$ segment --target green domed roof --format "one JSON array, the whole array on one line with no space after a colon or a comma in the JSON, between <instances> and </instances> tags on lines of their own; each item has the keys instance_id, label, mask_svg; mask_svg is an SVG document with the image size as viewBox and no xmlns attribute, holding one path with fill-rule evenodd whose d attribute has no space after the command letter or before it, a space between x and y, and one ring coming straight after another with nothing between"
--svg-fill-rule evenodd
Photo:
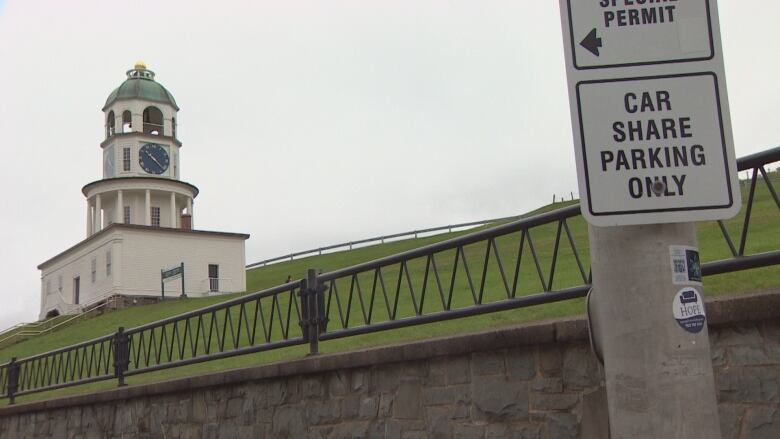
<instances>
[{"instance_id":1,"label":"green domed roof","mask_svg":"<svg viewBox=\"0 0 780 439\"><path fill-rule=\"evenodd\" d=\"M127 71L127 78L118 88L111 92L103 108L104 111L116 101L128 99L139 99L168 104L174 107L178 111L179 109L171 93L159 83L154 80L154 72L147 70L145 65L141 64L137 64L134 69Z\"/></svg>"}]
</instances>

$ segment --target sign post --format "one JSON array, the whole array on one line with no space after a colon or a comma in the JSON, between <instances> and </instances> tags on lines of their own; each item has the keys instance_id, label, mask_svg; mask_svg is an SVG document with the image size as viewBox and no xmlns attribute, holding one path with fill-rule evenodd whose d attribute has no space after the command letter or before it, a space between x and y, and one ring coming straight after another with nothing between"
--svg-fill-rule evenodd
<instances>
[{"instance_id":1,"label":"sign post","mask_svg":"<svg viewBox=\"0 0 780 439\"><path fill-rule=\"evenodd\" d=\"M187 297L185 289L184 272L184 266L183 262L178 266L172 268L168 270L161 270L161 287L162 299L166 298L165 297L165 281L172 278L181 277L181 298L185 298Z\"/></svg>"},{"instance_id":2,"label":"sign post","mask_svg":"<svg viewBox=\"0 0 780 439\"><path fill-rule=\"evenodd\" d=\"M612 438L719 438L720 434L699 261L695 221L731 218L739 212L741 201L731 129L716 0L645 2L629 0L560 0L560 6L574 142L583 217L589 222L593 284L588 307L597 351L603 355Z\"/></svg>"}]
</instances>

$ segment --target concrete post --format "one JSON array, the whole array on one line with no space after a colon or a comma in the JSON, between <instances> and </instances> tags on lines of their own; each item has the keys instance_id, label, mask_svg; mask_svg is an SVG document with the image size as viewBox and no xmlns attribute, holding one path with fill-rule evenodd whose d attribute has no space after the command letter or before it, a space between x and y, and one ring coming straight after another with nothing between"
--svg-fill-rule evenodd
<instances>
[{"instance_id":1,"label":"concrete post","mask_svg":"<svg viewBox=\"0 0 780 439\"><path fill-rule=\"evenodd\" d=\"M102 230L102 206L101 195L97 194L95 197L95 212L94 229L95 233L96 233Z\"/></svg>"},{"instance_id":2,"label":"concrete post","mask_svg":"<svg viewBox=\"0 0 780 439\"><path fill-rule=\"evenodd\" d=\"M670 246L697 247L696 226L692 223L612 227L590 227L590 234L593 286L590 308L597 348L603 355L606 381L611 437L634 439L652 438L705 439L721 438L706 320L702 327L685 329L675 316L675 307L698 304L703 308L700 296L703 292L700 283L688 281L674 283ZM697 302L691 303L692 289L700 293ZM683 290L690 292L681 296Z\"/></svg>"},{"instance_id":3,"label":"concrete post","mask_svg":"<svg viewBox=\"0 0 780 439\"><path fill-rule=\"evenodd\" d=\"M178 227L177 226L177 219L175 197L175 193L172 191L170 194L170 213L169 217L170 219L170 223L169 227L174 228Z\"/></svg>"},{"instance_id":4,"label":"concrete post","mask_svg":"<svg viewBox=\"0 0 780 439\"><path fill-rule=\"evenodd\" d=\"M115 218L115 222L120 224L124 222L124 216L123 191L118 189L117 193L116 210Z\"/></svg>"},{"instance_id":5,"label":"concrete post","mask_svg":"<svg viewBox=\"0 0 780 439\"><path fill-rule=\"evenodd\" d=\"M87 200L87 237L91 236L93 233L93 216L91 202L89 198Z\"/></svg>"},{"instance_id":6,"label":"concrete post","mask_svg":"<svg viewBox=\"0 0 780 439\"><path fill-rule=\"evenodd\" d=\"M145 191L145 202L144 225L149 226L151 226L151 211L150 190L148 189L146 190Z\"/></svg>"}]
</instances>

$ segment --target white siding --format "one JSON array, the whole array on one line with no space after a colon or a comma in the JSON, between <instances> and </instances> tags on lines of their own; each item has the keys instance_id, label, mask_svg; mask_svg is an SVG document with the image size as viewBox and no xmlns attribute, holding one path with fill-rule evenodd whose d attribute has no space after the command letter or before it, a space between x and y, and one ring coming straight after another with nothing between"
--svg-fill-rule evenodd
<instances>
[{"instance_id":1,"label":"white siding","mask_svg":"<svg viewBox=\"0 0 780 439\"><path fill-rule=\"evenodd\" d=\"M42 270L41 282L41 319L51 310L58 309L60 313L77 312L78 308L73 302L73 278L80 277L79 305L83 305L111 294L160 296L160 270L172 268L183 262L185 266L185 287L188 295L201 296L209 294L208 264L218 264L220 272L220 293L239 292L246 290L245 269L245 240L243 236L215 234L144 228L140 229L124 228L120 226L88 240L84 245L74 249L47 263ZM181 280L166 281L166 296L178 296L181 292ZM110 248L112 257L112 275L106 276L106 253ZM91 282L91 262L96 259L96 282ZM63 291L58 291L58 278L63 275ZM51 280L53 293L47 294L45 285Z\"/></svg>"}]
</instances>

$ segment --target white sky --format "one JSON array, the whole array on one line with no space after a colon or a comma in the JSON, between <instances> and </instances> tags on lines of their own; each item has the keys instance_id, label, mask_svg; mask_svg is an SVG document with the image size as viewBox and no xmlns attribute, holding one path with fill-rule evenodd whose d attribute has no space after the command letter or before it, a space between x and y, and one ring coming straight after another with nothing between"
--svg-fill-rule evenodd
<instances>
[{"instance_id":1,"label":"white sky","mask_svg":"<svg viewBox=\"0 0 780 439\"><path fill-rule=\"evenodd\" d=\"M327 244L413 229L525 212L550 201L553 194L577 193L557 0L534 2L517 0L311 1L124 1L0 0L0 192L5 208L0 220L0 301L0 328L38 317L40 285L39 263L85 238L86 206L80 187L101 177L102 104L138 58L144 60L179 103L179 136L183 144L181 176L201 189L195 208L196 228L248 233L247 262ZM737 157L778 145L780 52L780 3L776 0L722 0L719 7Z\"/></svg>"}]
</instances>

